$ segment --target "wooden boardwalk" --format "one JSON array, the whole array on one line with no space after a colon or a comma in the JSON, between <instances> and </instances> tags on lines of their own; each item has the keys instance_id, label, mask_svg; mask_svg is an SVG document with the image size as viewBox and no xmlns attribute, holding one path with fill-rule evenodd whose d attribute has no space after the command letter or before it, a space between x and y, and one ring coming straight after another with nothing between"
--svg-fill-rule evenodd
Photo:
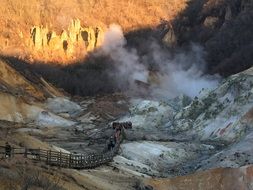
<instances>
[{"instance_id":1,"label":"wooden boardwalk","mask_svg":"<svg viewBox=\"0 0 253 190\"><path fill-rule=\"evenodd\" d=\"M6 152L6 146L0 146L0 156L5 159L6 158L13 158L19 155L31 160L39 162L43 162L49 165L67 168L80 169L85 169L94 168L112 161L114 156L119 152L120 144L123 140L124 135L124 129L128 129L132 128L132 122L126 122L122 123L114 122L113 125L113 129L115 129L115 134L111 137L116 137L116 143L113 149L105 152L94 154L87 155L81 154L66 153L59 151L48 150L40 149L20 148L16 148L12 147L11 151L9 156Z\"/></svg>"},{"instance_id":2,"label":"wooden boardwalk","mask_svg":"<svg viewBox=\"0 0 253 190\"><path fill-rule=\"evenodd\" d=\"M110 151L108 151L104 153L87 155L79 154L65 153L58 151L39 149L17 148L12 148L10 158L13 158L19 156L17 155L39 162L43 162L49 165L67 168L81 169L85 169L94 168L112 161L114 156L117 154L120 146L120 144L118 144ZM4 158L8 158L5 151L5 146L0 146L0 155Z\"/></svg>"}]
</instances>

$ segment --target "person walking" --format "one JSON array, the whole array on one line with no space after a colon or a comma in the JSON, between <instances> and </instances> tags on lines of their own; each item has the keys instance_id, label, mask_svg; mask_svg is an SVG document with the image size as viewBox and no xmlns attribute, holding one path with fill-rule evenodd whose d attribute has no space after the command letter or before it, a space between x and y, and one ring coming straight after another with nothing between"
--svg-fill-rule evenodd
<instances>
[{"instance_id":1,"label":"person walking","mask_svg":"<svg viewBox=\"0 0 253 190\"><path fill-rule=\"evenodd\" d=\"M5 147L5 157L8 158L6 157L11 158L11 154L12 148L8 142L6 142Z\"/></svg>"}]
</instances>

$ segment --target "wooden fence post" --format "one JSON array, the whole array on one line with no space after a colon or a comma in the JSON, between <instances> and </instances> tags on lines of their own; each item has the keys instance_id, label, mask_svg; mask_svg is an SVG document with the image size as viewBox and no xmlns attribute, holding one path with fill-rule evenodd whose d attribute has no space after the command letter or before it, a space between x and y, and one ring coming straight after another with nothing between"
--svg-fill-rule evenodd
<instances>
[{"instance_id":1,"label":"wooden fence post","mask_svg":"<svg viewBox=\"0 0 253 190\"><path fill-rule=\"evenodd\" d=\"M49 163L49 151L47 149L46 162L48 165Z\"/></svg>"},{"instance_id":2,"label":"wooden fence post","mask_svg":"<svg viewBox=\"0 0 253 190\"><path fill-rule=\"evenodd\" d=\"M60 150L60 168L62 165L62 154Z\"/></svg>"},{"instance_id":3,"label":"wooden fence post","mask_svg":"<svg viewBox=\"0 0 253 190\"><path fill-rule=\"evenodd\" d=\"M27 158L27 148L25 148L24 155L25 158Z\"/></svg>"},{"instance_id":4,"label":"wooden fence post","mask_svg":"<svg viewBox=\"0 0 253 190\"><path fill-rule=\"evenodd\" d=\"M51 148L49 151L49 166L51 163Z\"/></svg>"},{"instance_id":5,"label":"wooden fence post","mask_svg":"<svg viewBox=\"0 0 253 190\"><path fill-rule=\"evenodd\" d=\"M81 153L81 167L82 169L84 165L83 160L83 155Z\"/></svg>"},{"instance_id":6,"label":"wooden fence post","mask_svg":"<svg viewBox=\"0 0 253 190\"><path fill-rule=\"evenodd\" d=\"M39 147L38 152L38 159L40 162L41 158L41 151Z\"/></svg>"},{"instance_id":7,"label":"wooden fence post","mask_svg":"<svg viewBox=\"0 0 253 190\"><path fill-rule=\"evenodd\" d=\"M73 155L69 154L69 168L71 168L72 156Z\"/></svg>"},{"instance_id":8,"label":"wooden fence post","mask_svg":"<svg viewBox=\"0 0 253 190\"><path fill-rule=\"evenodd\" d=\"M14 151L15 149L14 148L12 149L11 150L10 156L11 154L10 158L11 156L13 159L14 155Z\"/></svg>"}]
</instances>

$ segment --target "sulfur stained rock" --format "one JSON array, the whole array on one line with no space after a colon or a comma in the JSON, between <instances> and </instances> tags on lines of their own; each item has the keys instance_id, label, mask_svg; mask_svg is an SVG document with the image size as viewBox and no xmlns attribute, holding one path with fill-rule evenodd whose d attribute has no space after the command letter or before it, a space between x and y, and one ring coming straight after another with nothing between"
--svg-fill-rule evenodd
<instances>
[{"instance_id":1,"label":"sulfur stained rock","mask_svg":"<svg viewBox=\"0 0 253 190\"><path fill-rule=\"evenodd\" d=\"M82 28L81 31L81 36L80 36L83 41L84 41L87 51L92 51L95 47L96 38L95 37L95 33L93 29L94 28L89 27L87 28Z\"/></svg>"},{"instance_id":2,"label":"sulfur stained rock","mask_svg":"<svg viewBox=\"0 0 253 190\"><path fill-rule=\"evenodd\" d=\"M78 41L80 39L78 38L80 33L81 28L81 24L79 19L75 19L77 20L72 20L70 25L68 29L69 33L69 38L71 43L74 43Z\"/></svg>"},{"instance_id":3,"label":"sulfur stained rock","mask_svg":"<svg viewBox=\"0 0 253 190\"><path fill-rule=\"evenodd\" d=\"M101 27L96 27L95 32L96 42L95 46L97 47L98 45L98 47L102 45L104 38L104 33Z\"/></svg>"},{"instance_id":4,"label":"sulfur stained rock","mask_svg":"<svg viewBox=\"0 0 253 190\"><path fill-rule=\"evenodd\" d=\"M34 26L31 30L31 39L33 43L35 48L38 49L42 46L41 35L40 27L38 27Z\"/></svg>"},{"instance_id":5,"label":"sulfur stained rock","mask_svg":"<svg viewBox=\"0 0 253 190\"><path fill-rule=\"evenodd\" d=\"M60 40L61 40L59 36L57 36L55 32L52 32L51 35L48 45L49 49L54 50L56 50L61 49L61 45Z\"/></svg>"},{"instance_id":6,"label":"sulfur stained rock","mask_svg":"<svg viewBox=\"0 0 253 190\"><path fill-rule=\"evenodd\" d=\"M172 27L168 30L168 31L163 38L163 41L166 46L171 47L171 48L176 46L177 44L177 38Z\"/></svg>"},{"instance_id":7,"label":"sulfur stained rock","mask_svg":"<svg viewBox=\"0 0 253 190\"><path fill-rule=\"evenodd\" d=\"M58 35L55 31L49 31L48 27L38 26L34 26L30 31L30 41L27 43L31 50L32 57L40 56L42 52L45 59L45 61L50 61L52 58L61 57L68 60L85 54L85 52L93 51L97 47L101 46L103 39L103 30L99 27L82 27L79 19L75 19L70 21L71 22L67 30L62 30L61 34ZM64 60L59 60L62 61Z\"/></svg>"}]
</instances>

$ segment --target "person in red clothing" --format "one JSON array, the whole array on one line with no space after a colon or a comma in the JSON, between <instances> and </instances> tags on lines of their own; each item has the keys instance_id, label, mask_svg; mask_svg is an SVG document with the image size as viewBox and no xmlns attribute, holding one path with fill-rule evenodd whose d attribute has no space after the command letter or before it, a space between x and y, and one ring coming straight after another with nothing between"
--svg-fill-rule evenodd
<instances>
[{"instance_id":1,"label":"person in red clothing","mask_svg":"<svg viewBox=\"0 0 253 190\"><path fill-rule=\"evenodd\" d=\"M113 124L112 124L114 131L115 129L115 133L114 135L115 141L116 143L120 143L122 135L124 135L124 129L132 129L132 123L130 122L113 122Z\"/></svg>"}]
</instances>

